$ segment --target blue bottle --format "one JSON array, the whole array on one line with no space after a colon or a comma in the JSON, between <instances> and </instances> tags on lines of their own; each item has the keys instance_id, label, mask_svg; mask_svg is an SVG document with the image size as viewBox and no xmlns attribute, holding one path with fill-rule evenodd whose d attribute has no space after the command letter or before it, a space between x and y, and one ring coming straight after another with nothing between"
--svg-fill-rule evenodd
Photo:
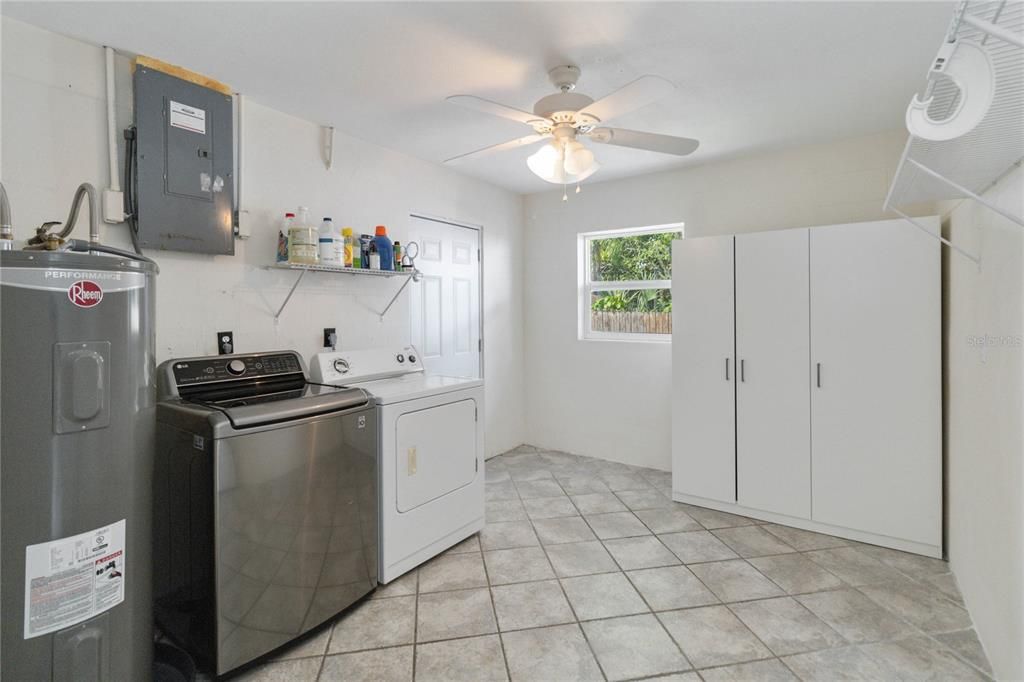
<instances>
[{"instance_id":1,"label":"blue bottle","mask_svg":"<svg viewBox=\"0 0 1024 682\"><path fill-rule=\"evenodd\" d=\"M374 241L380 256L381 266L381 270L394 270L394 260L393 245L387 234L386 226L377 224L376 228Z\"/></svg>"}]
</instances>

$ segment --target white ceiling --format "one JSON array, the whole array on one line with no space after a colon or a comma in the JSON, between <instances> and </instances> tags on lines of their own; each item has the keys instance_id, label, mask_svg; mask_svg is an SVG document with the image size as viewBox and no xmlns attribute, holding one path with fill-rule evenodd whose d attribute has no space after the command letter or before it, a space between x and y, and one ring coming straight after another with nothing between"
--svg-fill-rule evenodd
<instances>
[{"instance_id":1,"label":"white ceiling","mask_svg":"<svg viewBox=\"0 0 1024 682\"><path fill-rule=\"evenodd\" d=\"M2 3L2 13L60 33L173 62L221 80L259 102L431 162L530 133L525 125L457 108L443 100L450 94L473 94L528 110L537 99L554 91L545 72L556 64L573 63L583 68L578 90L596 99L643 74L658 74L679 86L673 96L614 121L615 126L700 138L701 149L685 159L650 152L593 145L602 167L595 182L760 150L900 128L908 101L922 85L927 67L940 44L955 4L948 2L693 2L659 3L548 2L358 3L122 2ZM531 150L523 148L459 165L456 170L522 193L552 188L529 173L524 160Z\"/></svg>"}]
</instances>

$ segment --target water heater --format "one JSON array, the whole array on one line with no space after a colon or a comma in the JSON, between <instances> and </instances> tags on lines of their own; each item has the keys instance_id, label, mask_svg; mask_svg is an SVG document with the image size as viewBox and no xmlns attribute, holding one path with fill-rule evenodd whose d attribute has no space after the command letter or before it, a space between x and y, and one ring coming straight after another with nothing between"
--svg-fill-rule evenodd
<instances>
[{"instance_id":1,"label":"water heater","mask_svg":"<svg viewBox=\"0 0 1024 682\"><path fill-rule=\"evenodd\" d=\"M7 680L142 680L151 678L152 643L151 548L155 392L154 329L154 264L132 258L57 251L0 251L0 471L0 570L4 579L0 605L0 678Z\"/></svg>"}]
</instances>

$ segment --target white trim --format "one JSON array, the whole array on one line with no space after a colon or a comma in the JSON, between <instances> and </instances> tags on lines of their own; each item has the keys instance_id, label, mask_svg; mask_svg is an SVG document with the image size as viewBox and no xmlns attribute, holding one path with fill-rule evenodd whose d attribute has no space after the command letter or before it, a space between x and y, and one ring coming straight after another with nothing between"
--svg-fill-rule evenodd
<instances>
[{"instance_id":1,"label":"white trim","mask_svg":"<svg viewBox=\"0 0 1024 682\"><path fill-rule=\"evenodd\" d=\"M941 559L943 555L942 547L848 528L802 518L751 508L738 504L725 502L683 493L673 490L671 496L674 501L771 522L796 528L890 548Z\"/></svg>"},{"instance_id":2,"label":"white trim","mask_svg":"<svg viewBox=\"0 0 1024 682\"><path fill-rule=\"evenodd\" d=\"M594 331L590 329L591 296L596 292L607 291L633 291L638 290L671 289L671 279L662 280L618 281L590 281L591 257L590 241L595 240L639 236L654 234L676 233L685 236L685 228L682 222L654 226L619 228L581 233L577 234L577 245L578 279L577 284L578 312L577 339L583 341L606 341L652 343L663 343L671 341L671 334L650 334L635 332L610 332Z\"/></svg>"}]
</instances>

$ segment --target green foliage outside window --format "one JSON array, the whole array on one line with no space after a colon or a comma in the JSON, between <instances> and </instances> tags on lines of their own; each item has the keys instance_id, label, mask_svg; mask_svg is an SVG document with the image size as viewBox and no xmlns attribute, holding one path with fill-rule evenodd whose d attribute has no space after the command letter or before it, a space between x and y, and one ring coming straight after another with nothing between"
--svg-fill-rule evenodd
<instances>
[{"instance_id":1,"label":"green foliage outside window","mask_svg":"<svg viewBox=\"0 0 1024 682\"><path fill-rule=\"evenodd\" d=\"M677 232L672 232L591 240L591 282L666 280L671 279L671 242L682 235ZM595 292L592 297L591 309L595 311L652 312L671 312L671 294L669 289L651 289L647 290L616 290Z\"/></svg>"}]
</instances>

